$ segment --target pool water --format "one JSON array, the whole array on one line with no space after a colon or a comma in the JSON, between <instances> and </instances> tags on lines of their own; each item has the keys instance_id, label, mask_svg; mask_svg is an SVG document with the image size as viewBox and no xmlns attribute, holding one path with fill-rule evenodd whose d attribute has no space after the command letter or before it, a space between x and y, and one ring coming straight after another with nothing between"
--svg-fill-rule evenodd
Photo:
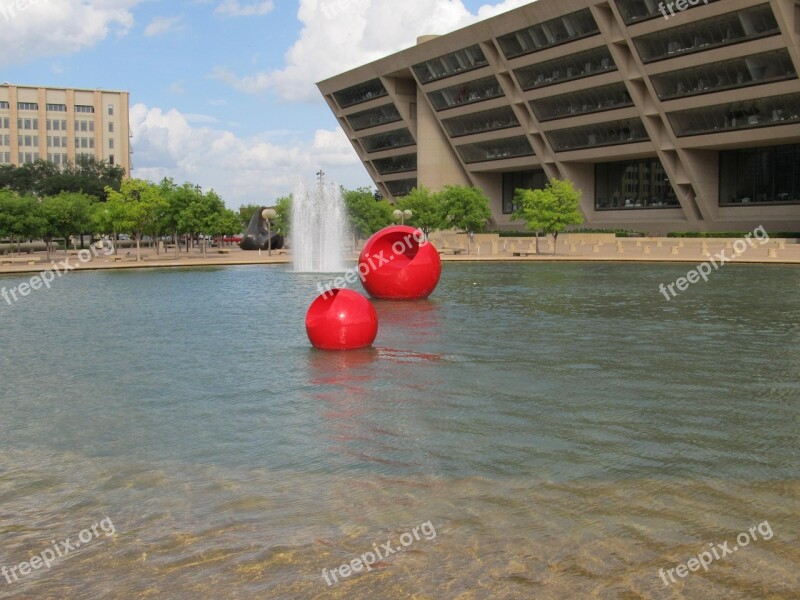
<instances>
[{"instance_id":1,"label":"pool water","mask_svg":"<svg viewBox=\"0 0 800 600\"><path fill-rule=\"evenodd\" d=\"M382 325L373 350L329 354L309 348L303 322L320 276L291 273L285 266L73 273L11 306L0 302L0 565L14 566L107 517L117 530L18 580L0 578L0 598L416 598L421 599L538 598L795 598L800 596L800 381L800 269L735 264L667 302L657 288L685 274L686 265L449 263L431 300L411 302L374 302ZM671 583L658 575L766 520L774 533ZM328 584L322 570L329 571L410 532L425 522L436 530L362 571ZM29 278L5 276L0 284L11 288Z\"/></svg>"}]
</instances>

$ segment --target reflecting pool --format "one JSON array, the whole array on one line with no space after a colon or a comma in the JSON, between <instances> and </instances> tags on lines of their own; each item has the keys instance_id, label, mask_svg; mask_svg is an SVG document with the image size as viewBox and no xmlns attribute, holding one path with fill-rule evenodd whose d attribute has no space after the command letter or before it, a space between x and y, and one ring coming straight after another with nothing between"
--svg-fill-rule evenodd
<instances>
[{"instance_id":1,"label":"reflecting pool","mask_svg":"<svg viewBox=\"0 0 800 600\"><path fill-rule=\"evenodd\" d=\"M290 267L115 271L72 274L10 306L0 303L0 566L15 567L105 518L114 522L115 536L100 536L47 567L10 581L0 575L0 598L417 598L421 599L704 598L797 598L800 568L800 440L800 270L786 267L732 265L668 303L657 287L687 273L686 265L447 263L438 289L428 302L375 302L382 325L373 350L327 354L310 348L304 332L304 313L315 295L317 276L291 273ZM767 521L773 533L671 583L660 574ZM328 583L322 575L388 543L396 550L414 528L428 522L435 530L361 571ZM29 278L4 276L0 286L13 287Z\"/></svg>"}]
</instances>

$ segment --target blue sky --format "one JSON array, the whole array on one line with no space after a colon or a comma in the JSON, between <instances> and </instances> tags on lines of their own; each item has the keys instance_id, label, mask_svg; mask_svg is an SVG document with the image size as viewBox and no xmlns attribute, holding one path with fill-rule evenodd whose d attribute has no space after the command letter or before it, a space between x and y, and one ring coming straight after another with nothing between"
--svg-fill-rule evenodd
<instances>
[{"instance_id":1,"label":"blue sky","mask_svg":"<svg viewBox=\"0 0 800 600\"><path fill-rule=\"evenodd\" d=\"M448 32L477 20L527 3L521 0L497 2L465 0L0 0L0 81L29 85L118 89L131 92L131 126L133 134L133 176L156 180L166 175L216 189L232 208L248 202L268 202L291 191L298 179L311 179L320 167L333 179L351 188L372 183L313 84L319 80L411 45L419 34Z\"/></svg>"}]
</instances>

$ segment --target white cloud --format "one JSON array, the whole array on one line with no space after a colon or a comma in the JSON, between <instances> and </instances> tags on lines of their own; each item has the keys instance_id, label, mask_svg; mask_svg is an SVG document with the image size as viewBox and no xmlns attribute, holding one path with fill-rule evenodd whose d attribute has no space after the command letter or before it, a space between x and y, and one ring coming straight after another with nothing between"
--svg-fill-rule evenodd
<instances>
[{"instance_id":1,"label":"white cloud","mask_svg":"<svg viewBox=\"0 0 800 600\"><path fill-rule=\"evenodd\" d=\"M216 128L208 117L181 113L174 109L167 111L137 103L131 110L130 119L133 138L134 177L157 181L166 176L172 177L179 183L190 181L218 191L232 209L246 202L274 199L290 192L299 179L311 179L316 171L322 168L341 183L350 187L367 184L369 179L342 130L316 130L309 139L294 135L276 136L274 131L241 138L225 128Z\"/></svg>"},{"instance_id":2,"label":"white cloud","mask_svg":"<svg viewBox=\"0 0 800 600\"><path fill-rule=\"evenodd\" d=\"M286 53L284 68L241 76L226 66L218 66L211 71L210 76L240 91L251 93L270 91L288 101L303 100L321 101L314 82L414 45L418 36L433 33L443 34L495 15L529 3L531 0L509 0L481 6L476 14L469 13L461 0L321 0L300 0L298 18L303 24L299 37Z\"/></svg>"},{"instance_id":3,"label":"white cloud","mask_svg":"<svg viewBox=\"0 0 800 600\"><path fill-rule=\"evenodd\" d=\"M93 46L107 37L112 30L120 34L126 34L134 24L134 18L129 10L143 0L40 0L26 3L22 9L18 8L19 3L0 0L0 65L21 64L43 56L59 56L78 52L83 49Z\"/></svg>"},{"instance_id":4,"label":"white cloud","mask_svg":"<svg viewBox=\"0 0 800 600\"><path fill-rule=\"evenodd\" d=\"M271 0L261 1L248 4L242 4L236 0L225 0L216 7L215 13L233 17L254 16L262 16L271 12L274 8L274 2Z\"/></svg>"},{"instance_id":5,"label":"white cloud","mask_svg":"<svg viewBox=\"0 0 800 600\"><path fill-rule=\"evenodd\" d=\"M182 17L178 16L168 17L155 17L144 30L144 36L149 37L162 35L180 29Z\"/></svg>"}]
</instances>

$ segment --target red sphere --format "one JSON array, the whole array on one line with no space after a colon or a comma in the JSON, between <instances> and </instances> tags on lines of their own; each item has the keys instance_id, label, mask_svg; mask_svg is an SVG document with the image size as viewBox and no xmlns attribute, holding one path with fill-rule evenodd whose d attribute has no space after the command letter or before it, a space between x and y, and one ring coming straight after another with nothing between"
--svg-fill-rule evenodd
<instances>
[{"instance_id":1,"label":"red sphere","mask_svg":"<svg viewBox=\"0 0 800 600\"><path fill-rule=\"evenodd\" d=\"M437 286L441 275L441 260L435 247L425 239L421 231L410 226L392 226L379 231L370 238L361 252L358 267L364 287L371 297L385 299L418 299L427 298Z\"/></svg>"},{"instance_id":2,"label":"red sphere","mask_svg":"<svg viewBox=\"0 0 800 600\"><path fill-rule=\"evenodd\" d=\"M306 316L306 328L309 339L314 347L325 350L353 350L371 346L377 336L378 328L378 316L370 301L359 293L346 289L333 289L321 295L311 305Z\"/></svg>"}]
</instances>

